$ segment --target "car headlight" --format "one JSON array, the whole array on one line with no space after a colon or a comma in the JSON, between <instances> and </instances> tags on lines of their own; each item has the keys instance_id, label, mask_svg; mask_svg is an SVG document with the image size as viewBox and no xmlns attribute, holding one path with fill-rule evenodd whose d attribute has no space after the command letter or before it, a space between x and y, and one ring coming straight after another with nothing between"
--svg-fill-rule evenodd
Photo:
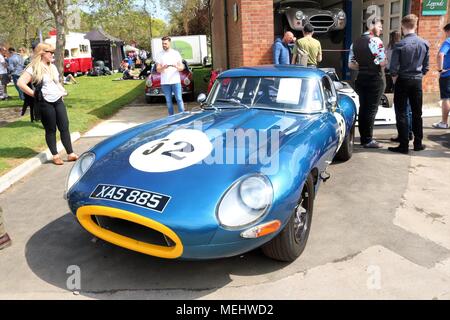
<instances>
[{"instance_id":1,"label":"car headlight","mask_svg":"<svg viewBox=\"0 0 450 320\"><path fill-rule=\"evenodd\" d=\"M147 87L152 87L152 80L151 79L147 79L146 84Z\"/></svg>"},{"instance_id":2,"label":"car headlight","mask_svg":"<svg viewBox=\"0 0 450 320\"><path fill-rule=\"evenodd\" d=\"M304 16L303 12L301 11L297 11L295 15L296 19L298 20L302 20Z\"/></svg>"},{"instance_id":3,"label":"car headlight","mask_svg":"<svg viewBox=\"0 0 450 320\"><path fill-rule=\"evenodd\" d=\"M66 66L66 68L70 68L71 65L70 64L66 64L65 68Z\"/></svg>"},{"instance_id":4,"label":"car headlight","mask_svg":"<svg viewBox=\"0 0 450 320\"><path fill-rule=\"evenodd\" d=\"M337 15L337 18L340 20L344 20L346 19L346 15L344 11L340 11Z\"/></svg>"},{"instance_id":5,"label":"car headlight","mask_svg":"<svg viewBox=\"0 0 450 320\"><path fill-rule=\"evenodd\" d=\"M185 78L184 81L184 83L187 87L191 82L189 78Z\"/></svg>"},{"instance_id":6,"label":"car headlight","mask_svg":"<svg viewBox=\"0 0 450 320\"><path fill-rule=\"evenodd\" d=\"M76 161L69 174L67 181L67 186L66 188L67 192L71 189L73 185L75 185L88 170L91 166L93 163L95 159L95 154L91 152L87 152L80 156L80 158Z\"/></svg>"},{"instance_id":7,"label":"car headlight","mask_svg":"<svg viewBox=\"0 0 450 320\"><path fill-rule=\"evenodd\" d=\"M254 222L264 215L272 203L273 199L273 188L268 178L262 175L253 175L240 180L232 185L220 202L217 212L217 216L220 223L222 226L230 228L238 228L246 226Z\"/></svg>"}]
</instances>

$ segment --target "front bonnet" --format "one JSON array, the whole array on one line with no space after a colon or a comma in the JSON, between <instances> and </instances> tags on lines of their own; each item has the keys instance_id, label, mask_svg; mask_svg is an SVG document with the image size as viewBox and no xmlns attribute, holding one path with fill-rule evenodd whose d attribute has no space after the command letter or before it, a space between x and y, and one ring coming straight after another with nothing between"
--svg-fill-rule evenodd
<instances>
[{"instance_id":1,"label":"front bonnet","mask_svg":"<svg viewBox=\"0 0 450 320\"><path fill-rule=\"evenodd\" d=\"M74 213L82 205L107 205L130 211L157 221L176 230L178 234L200 229L205 230L205 238L210 237L212 231L217 228L217 221L215 217L216 206L224 193L235 181L243 176L254 173L265 173L270 177L277 174L277 168L270 168L273 164L272 157L278 155L278 148L282 148L288 142L290 137L303 130L311 123L313 116L290 114L275 111L238 109L239 110L206 111L176 120L139 133L111 150L105 150L108 144L93 148L93 152L100 155L89 170L68 194L69 204ZM99 190L103 186L113 186L139 190L166 196L167 202L163 208L153 209L92 197L93 190Z\"/></svg>"}]
</instances>

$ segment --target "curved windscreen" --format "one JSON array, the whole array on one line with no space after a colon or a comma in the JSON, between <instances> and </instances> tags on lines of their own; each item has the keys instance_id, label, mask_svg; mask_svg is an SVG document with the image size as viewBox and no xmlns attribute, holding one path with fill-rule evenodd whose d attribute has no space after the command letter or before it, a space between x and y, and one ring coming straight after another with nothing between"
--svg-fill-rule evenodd
<instances>
[{"instance_id":1,"label":"curved windscreen","mask_svg":"<svg viewBox=\"0 0 450 320\"><path fill-rule=\"evenodd\" d=\"M211 93L208 98L207 104L217 108L221 108L242 107L276 109L295 112L308 113L313 113L322 111L323 107L322 95L318 79L298 78L266 77L234 77L232 78L222 78L217 80Z\"/></svg>"}]
</instances>

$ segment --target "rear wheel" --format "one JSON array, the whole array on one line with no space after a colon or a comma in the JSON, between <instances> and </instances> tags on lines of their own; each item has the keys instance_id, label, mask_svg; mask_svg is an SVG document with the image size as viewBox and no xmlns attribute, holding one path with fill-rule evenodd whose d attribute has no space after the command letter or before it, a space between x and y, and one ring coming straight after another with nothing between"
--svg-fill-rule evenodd
<instances>
[{"instance_id":1,"label":"rear wheel","mask_svg":"<svg viewBox=\"0 0 450 320\"><path fill-rule=\"evenodd\" d=\"M314 198L314 181L312 175L310 174L304 184L300 199L285 228L273 239L262 247L263 253L270 258L281 261L292 262L301 255L305 248L308 238L312 219Z\"/></svg>"},{"instance_id":2,"label":"rear wheel","mask_svg":"<svg viewBox=\"0 0 450 320\"><path fill-rule=\"evenodd\" d=\"M355 127L354 124L350 132L344 140L341 146L334 159L340 161L346 161L350 159L352 157L354 144L354 137Z\"/></svg>"}]
</instances>

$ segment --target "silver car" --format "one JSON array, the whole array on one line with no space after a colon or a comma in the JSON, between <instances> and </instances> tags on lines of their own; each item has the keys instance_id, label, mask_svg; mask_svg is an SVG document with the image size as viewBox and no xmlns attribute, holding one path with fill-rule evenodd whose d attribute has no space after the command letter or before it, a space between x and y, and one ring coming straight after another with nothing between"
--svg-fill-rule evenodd
<instances>
[{"instance_id":1,"label":"silver car","mask_svg":"<svg viewBox=\"0 0 450 320\"><path fill-rule=\"evenodd\" d=\"M314 28L314 33L321 34L336 31L344 30L346 23L346 14L341 8L332 8L328 10L323 10L317 1L303 0L274 0L275 14L285 15L291 29L297 31L302 31L304 26L309 22Z\"/></svg>"}]
</instances>

